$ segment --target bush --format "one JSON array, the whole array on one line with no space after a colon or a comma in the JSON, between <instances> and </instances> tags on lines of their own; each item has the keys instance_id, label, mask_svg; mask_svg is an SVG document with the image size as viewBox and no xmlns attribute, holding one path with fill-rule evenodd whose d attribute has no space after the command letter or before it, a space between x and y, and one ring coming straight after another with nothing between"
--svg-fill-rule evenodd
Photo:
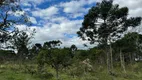
<instances>
[{"instance_id":1,"label":"bush","mask_svg":"<svg viewBox=\"0 0 142 80\"><path fill-rule=\"evenodd\" d=\"M46 79L47 80L53 78L53 74L46 72L45 72L35 75L40 78L42 80Z\"/></svg>"}]
</instances>

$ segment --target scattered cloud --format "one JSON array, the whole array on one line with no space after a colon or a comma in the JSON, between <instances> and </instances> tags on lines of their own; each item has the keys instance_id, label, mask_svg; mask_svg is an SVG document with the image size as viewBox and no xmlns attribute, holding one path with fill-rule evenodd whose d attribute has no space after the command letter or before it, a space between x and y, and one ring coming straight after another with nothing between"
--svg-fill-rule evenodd
<instances>
[{"instance_id":1,"label":"scattered cloud","mask_svg":"<svg viewBox=\"0 0 142 80\"><path fill-rule=\"evenodd\" d=\"M63 44L62 46L66 46L69 47L73 44L82 49L86 48L82 45L85 43L85 44L89 44L90 43L86 41L82 41L79 37L77 37L76 33L79 29L81 27L84 15L85 15L92 6L95 6L96 2L99 2L103 0L76 0L62 1L62 0L57 3L46 7L46 4L45 2L49 2L47 4L51 4L49 3L53 1L51 0L23 0L22 2L24 6L26 6L27 7L23 9L30 13L31 13L31 15L30 19L32 23L37 24L37 25L32 26L29 28L36 29L36 32L35 37L32 41L34 42L32 43L44 43L45 41L56 40L60 40L64 43ZM142 0L127 0L127 2L123 0L114 0L114 4L118 4L121 6L119 7L127 6L129 9L129 16L133 16L133 17L137 16L141 16L142 18ZM21 30L26 28L28 26L22 25L20 26L18 26ZM44 8L41 8L36 5L42 5L43 3ZM91 47L95 45L90 46ZM141 27L142 27L142 26L138 26ZM53 0L55 1L57 0ZM33 6L35 7L32 7Z\"/></svg>"},{"instance_id":2,"label":"scattered cloud","mask_svg":"<svg viewBox=\"0 0 142 80\"><path fill-rule=\"evenodd\" d=\"M38 38L38 42L42 43L46 41L53 40L64 40L62 41L67 40L71 39L63 34L67 33L70 34L75 34L76 35L77 30L78 30L81 25L80 26L81 22L80 20L75 20L77 21L66 21L59 24L54 24L56 23L52 24L54 23L49 23L45 25L42 27L35 27L36 31L35 38L36 43Z\"/></svg>"}]
</instances>

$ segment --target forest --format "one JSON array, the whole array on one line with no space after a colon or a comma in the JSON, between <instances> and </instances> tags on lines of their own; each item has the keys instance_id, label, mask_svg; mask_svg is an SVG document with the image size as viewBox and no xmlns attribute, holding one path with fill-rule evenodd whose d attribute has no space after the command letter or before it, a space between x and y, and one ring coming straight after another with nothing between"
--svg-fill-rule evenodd
<instances>
[{"instance_id":1,"label":"forest","mask_svg":"<svg viewBox=\"0 0 142 80\"><path fill-rule=\"evenodd\" d=\"M76 33L80 39L84 41L88 41L91 45L95 46L93 48L89 48L87 44L81 44L88 49L82 49L78 48L75 44L70 45L70 47L65 47L67 46L62 47L63 42L60 39L48 41L41 43L37 43L33 44L31 40L34 39L34 35L37 31L33 29L31 32L27 33L26 30L20 30L13 26L23 24L29 26L33 24L30 22L27 14L19 15L18 16L14 14L17 11L23 11L22 7L18 4L21 1L17 0L0 0L0 80L142 80L142 36L141 32L133 31L129 31L129 29L134 29L141 25L142 17L138 16L138 17L129 17L129 11L128 7L120 7L119 4L114 4L112 0L102 0L101 2L97 2L95 6L90 7L86 15L83 16L84 18L79 30ZM51 36L56 36L55 34Z\"/></svg>"}]
</instances>

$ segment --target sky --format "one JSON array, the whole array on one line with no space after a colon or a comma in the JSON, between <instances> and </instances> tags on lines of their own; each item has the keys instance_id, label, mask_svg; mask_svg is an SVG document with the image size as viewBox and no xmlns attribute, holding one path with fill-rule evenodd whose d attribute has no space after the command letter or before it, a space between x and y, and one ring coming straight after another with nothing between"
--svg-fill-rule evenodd
<instances>
[{"instance_id":1,"label":"sky","mask_svg":"<svg viewBox=\"0 0 142 80\"><path fill-rule=\"evenodd\" d=\"M26 14L28 15L31 22L32 22L32 26L28 26L29 27L36 30L36 32L33 39L32 40L33 44L36 43L40 43L42 44L47 41L54 40L59 40L63 42L62 46L69 47L73 44L75 44L78 48L82 49L86 48L82 45L84 44L88 44L90 48L96 45L89 45L89 42L85 41L83 41L78 37L76 33L82 25L82 20L83 22L84 15L86 15L88 11L91 7L95 6L96 2L100 2L102 0L21 0L21 5ZM127 6L129 9L129 17L141 16L142 18L142 0L126 0L128 1L122 0L114 0L114 4L119 4L121 8L122 7ZM26 28L27 26L25 25L18 25L15 27L17 27L21 30L27 29ZM142 24L141 26L138 26L142 28ZM138 29L135 30L139 30L139 28Z\"/></svg>"}]
</instances>

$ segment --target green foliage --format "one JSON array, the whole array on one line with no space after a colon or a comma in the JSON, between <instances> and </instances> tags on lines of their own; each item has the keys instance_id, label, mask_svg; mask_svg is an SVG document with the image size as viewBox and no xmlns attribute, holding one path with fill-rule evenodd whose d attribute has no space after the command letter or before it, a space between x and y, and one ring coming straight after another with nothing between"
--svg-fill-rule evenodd
<instances>
[{"instance_id":1,"label":"green foliage","mask_svg":"<svg viewBox=\"0 0 142 80\"><path fill-rule=\"evenodd\" d=\"M111 79L118 80L141 80L142 76L141 69L142 63L141 62L137 63L131 66L126 66L127 68L128 73L122 73L122 71L119 66L115 67L115 74L116 75L112 76L108 74L107 73L106 69L104 68L101 71L97 68L99 68L99 65L92 66L94 67L92 68L96 70L90 72L90 71L86 73L84 71L85 66L82 65L82 63L75 64L71 66L65 71L64 70L60 71L60 79L63 80L99 80L97 79L101 80L105 80L103 79L109 80L113 80ZM23 67L19 68L21 66L18 64L16 63L9 63L7 64L1 64L0 69L0 79L3 80L8 80L12 79L17 80L29 80L27 79L32 80L56 80L55 76L53 75L55 72L55 70L51 68L51 67L47 65L46 68L47 66L47 71L41 74L37 73L32 75L31 74L30 72L26 72L24 71L28 69L25 69L27 67ZM30 70L34 70L35 69L36 71L36 67L37 65L36 64L32 64L28 62L26 62L26 64ZM21 65L22 66L26 66L25 65ZM102 66L104 67L106 66Z\"/></svg>"},{"instance_id":2,"label":"green foliage","mask_svg":"<svg viewBox=\"0 0 142 80\"><path fill-rule=\"evenodd\" d=\"M42 49L40 51L37 57L38 67L39 72L42 72L44 65L47 64L53 67L56 71L56 76L58 80L58 74L60 73L58 73L60 69L68 66L71 64L71 59L70 50L66 48L62 49L61 48L57 48L57 46L60 46L61 42L59 41L48 41L50 42L45 42Z\"/></svg>"},{"instance_id":3,"label":"green foliage","mask_svg":"<svg viewBox=\"0 0 142 80\"><path fill-rule=\"evenodd\" d=\"M61 46L59 45L63 43L62 42L58 40L52 40L54 41L45 42L43 46L44 49L48 49L58 47L56 46Z\"/></svg>"},{"instance_id":4,"label":"green foliage","mask_svg":"<svg viewBox=\"0 0 142 80\"><path fill-rule=\"evenodd\" d=\"M88 58L89 54L87 51L88 50L78 50L77 52L76 50L75 58L74 56L75 60L79 60L82 61Z\"/></svg>"},{"instance_id":5,"label":"green foliage","mask_svg":"<svg viewBox=\"0 0 142 80\"><path fill-rule=\"evenodd\" d=\"M0 61L3 62L1 61L13 60L16 56L16 55L13 51L7 50L0 50Z\"/></svg>"},{"instance_id":6,"label":"green foliage","mask_svg":"<svg viewBox=\"0 0 142 80\"><path fill-rule=\"evenodd\" d=\"M138 32L134 32L126 34L125 33L124 37L118 40L111 45L114 47L116 53L120 51L121 49L123 53L125 53L126 56L128 53L134 56L135 55L139 56L137 55L141 56L141 51L142 45L141 47L142 41L141 43L142 39L142 35L137 33Z\"/></svg>"},{"instance_id":7,"label":"green foliage","mask_svg":"<svg viewBox=\"0 0 142 80\"><path fill-rule=\"evenodd\" d=\"M93 47L95 48L93 48L88 51L90 53L88 53L89 55L89 59L92 60L93 63L95 60L95 63L106 64L104 63L105 61L106 55L104 51L105 50L100 49Z\"/></svg>"},{"instance_id":8,"label":"green foliage","mask_svg":"<svg viewBox=\"0 0 142 80\"><path fill-rule=\"evenodd\" d=\"M70 58L71 58L69 54L69 50L63 49L61 49L55 48L51 50L41 50L38 56L37 55L37 59L38 63L42 64L46 63L50 65L55 68L57 66L68 66L66 65L70 64L70 60L69 62Z\"/></svg>"}]
</instances>

